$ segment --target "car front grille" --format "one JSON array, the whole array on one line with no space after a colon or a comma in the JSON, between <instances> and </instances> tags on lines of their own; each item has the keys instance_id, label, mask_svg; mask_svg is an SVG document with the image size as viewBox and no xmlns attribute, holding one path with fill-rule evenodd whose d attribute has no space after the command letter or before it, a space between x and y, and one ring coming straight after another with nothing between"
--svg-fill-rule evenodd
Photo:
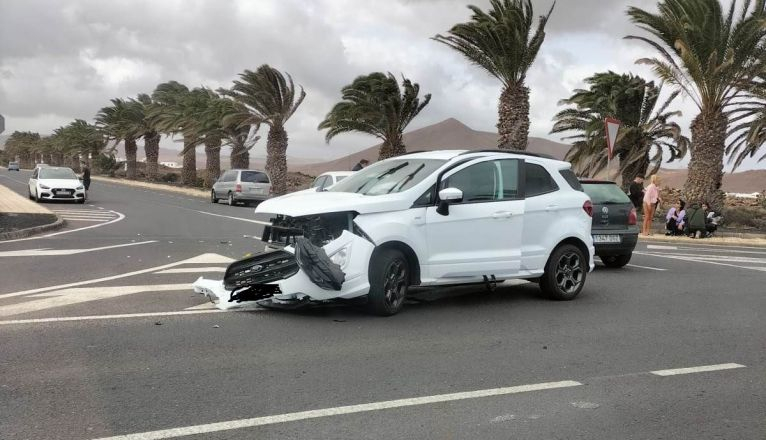
<instances>
[{"instance_id":1,"label":"car front grille","mask_svg":"<svg viewBox=\"0 0 766 440\"><path fill-rule=\"evenodd\" d=\"M267 283L287 278L298 272L299 268L295 256L291 253L281 250L269 252L246 258L230 264L225 273L224 278L224 287L229 290L233 290L255 285Z\"/></svg>"},{"instance_id":2,"label":"car front grille","mask_svg":"<svg viewBox=\"0 0 766 440\"><path fill-rule=\"evenodd\" d=\"M75 190L62 188L55 188L50 191L54 199L55 198L72 198L74 195Z\"/></svg>"}]
</instances>

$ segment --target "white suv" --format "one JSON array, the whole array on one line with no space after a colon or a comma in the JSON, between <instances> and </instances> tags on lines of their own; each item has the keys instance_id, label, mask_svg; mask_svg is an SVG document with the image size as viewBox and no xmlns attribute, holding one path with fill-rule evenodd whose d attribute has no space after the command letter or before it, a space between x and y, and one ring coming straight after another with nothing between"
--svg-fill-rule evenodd
<instances>
[{"instance_id":1,"label":"white suv","mask_svg":"<svg viewBox=\"0 0 766 440\"><path fill-rule=\"evenodd\" d=\"M538 280L542 290L555 300L575 299L584 286L586 274L594 268L594 249L591 236L592 205L567 163L524 152L448 150L408 154L379 162L358 172L324 192L295 193L265 201L254 211L274 215L262 236L267 252L230 264L222 282L199 279L194 289L226 301L257 300L262 306L293 307L310 302L367 297L368 309L379 315L392 315L401 309L409 286L434 286L485 283L488 287L507 279Z\"/></svg>"}]
</instances>

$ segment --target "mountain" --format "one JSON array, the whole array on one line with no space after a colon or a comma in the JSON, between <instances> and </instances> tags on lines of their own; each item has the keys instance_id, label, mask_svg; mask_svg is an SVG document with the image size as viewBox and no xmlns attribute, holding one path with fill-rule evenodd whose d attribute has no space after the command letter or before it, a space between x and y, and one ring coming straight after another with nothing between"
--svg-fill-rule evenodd
<instances>
[{"instance_id":1,"label":"mountain","mask_svg":"<svg viewBox=\"0 0 766 440\"><path fill-rule=\"evenodd\" d=\"M404 134L404 142L407 147L408 151L428 151L444 149L464 149L469 150L492 149L497 147L498 135L494 133L474 130L454 118L450 118L441 122L408 132ZM378 159L378 153L381 143L360 151L335 160L311 164L290 166L290 171L296 171L315 176L327 171L334 171L349 170L363 158L373 162ZM548 154L558 159L563 159L570 146L540 138L529 137L528 151L538 153Z\"/></svg>"},{"instance_id":2,"label":"mountain","mask_svg":"<svg viewBox=\"0 0 766 440\"><path fill-rule=\"evenodd\" d=\"M725 192L734 193L749 193L766 191L766 170L751 170L747 171L732 173L725 173L723 177L722 188ZM687 169L678 169L674 170L666 169L661 169L658 174L660 177L660 186L676 188L682 189L688 173Z\"/></svg>"}]
</instances>

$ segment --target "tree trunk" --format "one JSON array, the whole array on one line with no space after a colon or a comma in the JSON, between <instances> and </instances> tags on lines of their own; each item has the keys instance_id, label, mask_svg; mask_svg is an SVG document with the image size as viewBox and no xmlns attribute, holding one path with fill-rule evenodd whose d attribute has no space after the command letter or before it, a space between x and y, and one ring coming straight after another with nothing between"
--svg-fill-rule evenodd
<instances>
[{"instance_id":1,"label":"tree trunk","mask_svg":"<svg viewBox=\"0 0 766 440\"><path fill-rule=\"evenodd\" d=\"M245 148L244 144L240 144L237 140L232 146L232 149L230 157L230 163L231 169L249 169L250 164L249 151Z\"/></svg>"},{"instance_id":2,"label":"tree trunk","mask_svg":"<svg viewBox=\"0 0 766 440\"><path fill-rule=\"evenodd\" d=\"M688 176L684 186L684 194L688 203L696 203L709 202L713 208L720 210L723 206L724 194L721 190L723 173L723 161L728 119L722 112L718 111L707 115L703 113L694 118L691 125L692 141L690 150L691 158L688 169Z\"/></svg>"},{"instance_id":3,"label":"tree trunk","mask_svg":"<svg viewBox=\"0 0 766 440\"><path fill-rule=\"evenodd\" d=\"M22 151L18 153L19 160L20 164L20 167L24 169L30 169L34 168L34 165L32 164L31 153Z\"/></svg>"},{"instance_id":4,"label":"tree trunk","mask_svg":"<svg viewBox=\"0 0 766 440\"><path fill-rule=\"evenodd\" d=\"M74 172L78 174L81 172L80 159L80 155L78 154L70 157L70 168L72 168Z\"/></svg>"},{"instance_id":5,"label":"tree trunk","mask_svg":"<svg viewBox=\"0 0 766 440\"><path fill-rule=\"evenodd\" d=\"M406 154L406 147L402 141L401 137L398 139L391 141L384 141L379 150L379 160L382 160L401 155Z\"/></svg>"},{"instance_id":6,"label":"tree trunk","mask_svg":"<svg viewBox=\"0 0 766 440\"><path fill-rule=\"evenodd\" d=\"M183 154L182 171L182 185L195 186L197 181L196 172L196 147L190 146L185 139L184 142L184 147L185 153Z\"/></svg>"},{"instance_id":7,"label":"tree trunk","mask_svg":"<svg viewBox=\"0 0 766 440\"><path fill-rule=\"evenodd\" d=\"M125 152L126 156L126 175L127 179L136 180L137 156L137 147L136 140L132 138L126 138L124 141Z\"/></svg>"},{"instance_id":8,"label":"tree trunk","mask_svg":"<svg viewBox=\"0 0 766 440\"><path fill-rule=\"evenodd\" d=\"M529 89L522 84L505 86L499 99L498 113L499 121L497 125L499 137L498 144L499 149L527 150L529 129L530 124L529 117Z\"/></svg>"},{"instance_id":9,"label":"tree trunk","mask_svg":"<svg viewBox=\"0 0 766 440\"><path fill-rule=\"evenodd\" d=\"M144 134L144 147L146 159L146 163L145 174L148 181L156 181L158 173L158 165L159 147L161 135L153 131L151 131Z\"/></svg>"},{"instance_id":10,"label":"tree trunk","mask_svg":"<svg viewBox=\"0 0 766 440\"><path fill-rule=\"evenodd\" d=\"M213 184L218 178L220 175L220 161L221 139L207 139L205 142L206 166L206 174L204 184L205 188L211 188Z\"/></svg>"},{"instance_id":11,"label":"tree trunk","mask_svg":"<svg viewBox=\"0 0 766 440\"><path fill-rule=\"evenodd\" d=\"M287 134L283 127L276 125L269 128L267 143L267 150L266 171L270 178L271 182L272 192L276 195L281 195L287 192L287 170L286 151L288 144L288 139Z\"/></svg>"}]
</instances>

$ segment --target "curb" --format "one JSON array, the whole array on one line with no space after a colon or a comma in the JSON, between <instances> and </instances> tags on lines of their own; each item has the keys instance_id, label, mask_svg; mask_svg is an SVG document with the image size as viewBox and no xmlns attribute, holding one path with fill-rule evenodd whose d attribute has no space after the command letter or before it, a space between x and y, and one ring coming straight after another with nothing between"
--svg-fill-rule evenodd
<instances>
[{"instance_id":1,"label":"curb","mask_svg":"<svg viewBox=\"0 0 766 440\"><path fill-rule=\"evenodd\" d=\"M148 189L163 191L179 194L181 194L192 197L209 198L210 195L208 190L201 190L189 188L179 187L152 182L145 182L137 180L132 180L99 176L91 176L92 180L100 181L109 183L118 184L125 186Z\"/></svg>"},{"instance_id":2,"label":"curb","mask_svg":"<svg viewBox=\"0 0 766 440\"><path fill-rule=\"evenodd\" d=\"M16 231L0 233L0 241L10 240L28 237L42 232L46 232L56 230L61 228L67 223L57 215L57 219L55 222L47 224L19 230Z\"/></svg>"}]
</instances>

